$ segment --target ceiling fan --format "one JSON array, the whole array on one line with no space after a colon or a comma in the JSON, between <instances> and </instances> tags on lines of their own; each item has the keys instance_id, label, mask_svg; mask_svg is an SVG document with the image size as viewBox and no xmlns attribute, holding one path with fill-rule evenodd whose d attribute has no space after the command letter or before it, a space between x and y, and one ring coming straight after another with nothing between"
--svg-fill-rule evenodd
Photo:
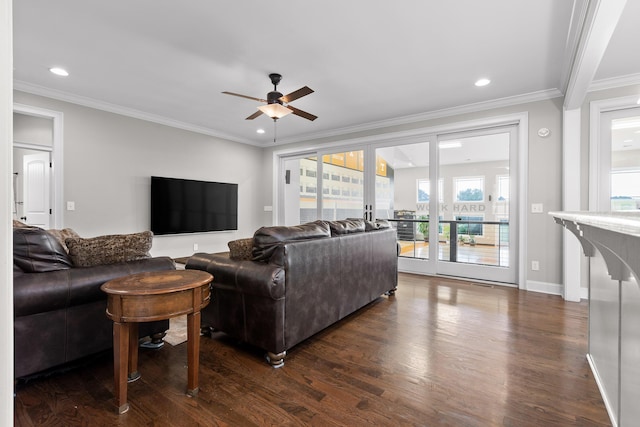
<instances>
[{"instance_id":1,"label":"ceiling fan","mask_svg":"<svg viewBox=\"0 0 640 427\"><path fill-rule=\"evenodd\" d=\"M284 95L277 90L277 86L280 82L282 78L281 74L273 73L268 75L275 89L267 94L267 99L258 98L235 93L226 91L221 93L249 99L265 103L266 105L258 107L258 111L246 118L246 120L252 120L263 114L265 114L274 120L274 121L287 115L292 113L295 115L302 117L311 121L315 120L317 116L291 106L289 103L314 92L313 90L306 86L288 94Z\"/></svg>"}]
</instances>

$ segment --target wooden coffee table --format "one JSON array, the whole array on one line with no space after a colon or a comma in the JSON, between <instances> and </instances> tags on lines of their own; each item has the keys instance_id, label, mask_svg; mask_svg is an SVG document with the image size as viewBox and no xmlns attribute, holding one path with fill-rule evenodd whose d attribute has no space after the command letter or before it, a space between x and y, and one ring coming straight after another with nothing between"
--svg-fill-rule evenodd
<instances>
[{"instance_id":1,"label":"wooden coffee table","mask_svg":"<svg viewBox=\"0 0 640 427\"><path fill-rule=\"evenodd\" d=\"M130 409L127 400L127 378L132 382L141 377L137 370L138 358L138 323L167 319L181 315L187 314L187 334L188 380L187 395L196 396L198 392L198 379L200 332L200 312L210 301L210 289L209 284L214 277L208 273L198 270L170 270L135 274L112 280L102 285L101 289L108 294L106 315L114 321L113 333L115 397L119 415Z\"/></svg>"}]
</instances>

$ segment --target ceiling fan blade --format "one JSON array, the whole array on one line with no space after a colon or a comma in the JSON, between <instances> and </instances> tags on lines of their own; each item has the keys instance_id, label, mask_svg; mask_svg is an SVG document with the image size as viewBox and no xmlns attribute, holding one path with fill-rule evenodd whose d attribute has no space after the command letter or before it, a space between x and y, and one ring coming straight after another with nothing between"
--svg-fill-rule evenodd
<instances>
[{"instance_id":1,"label":"ceiling fan blade","mask_svg":"<svg viewBox=\"0 0 640 427\"><path fill-rule=\"evenodd\" d=\"M257 110L256 112L246 118L245 120L252 120L258 117L264 113L260 110Z\"/></svg>"},{"instance_id":2,"label":"ceiling fan blade","mask_svg":"<svg viewBox=\"0 0 640 427\"><path fill-rule=\"evenodd\" d=\"M306 86L303 87L295 91L281 97L278 99L286 103L293 102L293 101L302 97L310 94L314 92L313 90Z\"/></svg>"},{"instance_id":3,"label":"ceiling fan blade","mask_svg":"<svg viewBox=\"0 0 640 427\"><path fill-rule=\"evenodd\" d=\"M317 117L317 116L296 108L290 105L287 105L287 108L291 109L293 113L294 114L298 116L302 117L311 121L314 121Z\"/></svg>"},{"instance_id":4,"label":"ceiling fan blade","mask_svg":"<svg viewBox=\"0 0 640 427\"><path fill-rule=\"evenodd\" d=\"M231 92L225 91L221 92L224 94L240 97L248 99L262 102L267 103L268 101L264 99L248 96Z\"/></svg>"}]
</instances>

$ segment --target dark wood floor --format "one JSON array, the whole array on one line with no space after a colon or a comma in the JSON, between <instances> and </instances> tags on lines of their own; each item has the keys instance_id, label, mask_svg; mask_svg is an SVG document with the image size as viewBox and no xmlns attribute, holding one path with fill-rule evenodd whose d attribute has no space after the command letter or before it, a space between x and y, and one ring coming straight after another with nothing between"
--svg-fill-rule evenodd
<instances>
[{"instance_id":1,"label":"dark wood floor","mask_svg":"<svg viewBox=\"0 0 640 427\"><path fill-rule=\"evenodd\" d=\"M402 274L396 297L383 297L353 315L290 350L284 368L274 370L263 361L260 352L218 334L201 340L200 392L197 398L186 397L186 344L154 350L140 350L141 379L128 387L130 410L122 416L115 415L111 354L103 354L67 372L18 384L15 408L15 426L250 426L279 425L352 426L367 425L416 426L611 426L586 358L587 304L563 302L560 297L457 281Z\"/></svg>"}]
</instances>

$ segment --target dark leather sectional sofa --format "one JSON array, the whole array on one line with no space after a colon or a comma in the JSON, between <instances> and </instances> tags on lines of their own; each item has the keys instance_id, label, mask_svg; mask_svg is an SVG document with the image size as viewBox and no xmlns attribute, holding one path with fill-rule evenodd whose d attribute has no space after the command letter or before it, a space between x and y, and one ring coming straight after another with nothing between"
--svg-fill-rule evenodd
<instances>
[{"instance_id":1,"label":"dark leather sectional sofa","mask_svg":"<svg viewBox=\"0 0 640 427\"><path fill-rule=\"evenodd\" d=\"M138 259L119 263L82 267L75 267L64 247L49 233L43 229L18 227L14 229L14 292L15 378L21 378L53 368L112 347L112 321L107 318L105 313L107 297L100 289L101 285L111 279L139 272L176 269L172 258L165 257ZM140 324L140 336L153 336L161 340L169 326L168 321Z\"/></svg>"},{"instance_id":2,"label":"dark leather sectional sofa","mask_svg":"<svg viewBox=\"0 0 640 427\"><path fill-rule=\"evenodd\" d=\"M372 223L361 220L343 220L339 221L318 221L297 226L262 227L248 243L250 250L246 257L232 253L196 254L188 260L186 268L205 270L215 276L212 285L212 303L202 311L202 325L214 328L267 351L267 358L274 367L282 366L286 351L298 343L340 320L386 293L393 293L397 286L397 246L396 231L385 222Z\"/></svg>"}]
</instances>

